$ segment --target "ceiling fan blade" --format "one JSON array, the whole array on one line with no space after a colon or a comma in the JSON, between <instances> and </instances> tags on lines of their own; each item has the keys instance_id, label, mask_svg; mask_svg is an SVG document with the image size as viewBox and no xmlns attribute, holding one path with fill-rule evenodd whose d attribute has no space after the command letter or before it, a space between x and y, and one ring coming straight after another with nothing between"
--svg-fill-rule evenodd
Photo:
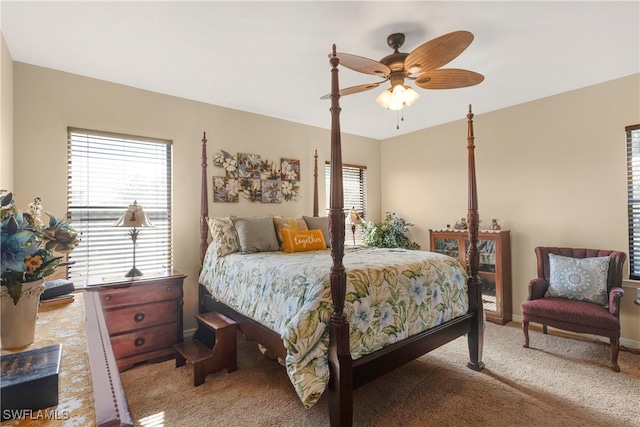
<instances>
[{"instance_id":1,"label":"ceiling fan blade","mask_svg":"<svg viewBox=\"0 0 640 427\"><path fill-rule=\"evenodd\" d=\"M339 92L340 96L344 96L361 92L376 88L382 83L389 79L384 80L379 82L360 85L347 88L343 89ZM329 99L332 94L326 94L319 99Z\"/></svg>"},{"instance_id":2,"label":"ceiling fan blade","mask_svg":"<svg viewBox=\"0 0 640 427\"><path fill-rule=\"evenodd\" d=\"M405 59L404 64L404 68L407 72L412 74L425 72L439 68L453 60L470 45L474 38L473 34L467 31L456 31L436 38L421 45L412 51Z\"/></svg>"},{"instance_id":3,"label":"ceiling fan blade","mask_svg":"<svg viewBox=\"0 0 640 427\"><path fill-rule=\"evenodd\" d=\"M466 87L476 85L480 83L484 80L484 76L478 73L472 71L460 69L452 69L439 69L427 72L418 76L415 80L417 86L426 89L449 89Z\"/></svg>"},{"instance_id":4,"label":"ceiling fan blade","mask_svg":"<svg viewBox=\"0 0 640 427\"><path fill-rule=\"evenodd\" d=\"M355 55L344 53L337 53L336 55L339 59L339 64L355 71L367 74L383 76L388 76L391 72L389 67L377 61L367 58ZM331 57L332 53L328 56Z\"/></svg>"}]
</instances>

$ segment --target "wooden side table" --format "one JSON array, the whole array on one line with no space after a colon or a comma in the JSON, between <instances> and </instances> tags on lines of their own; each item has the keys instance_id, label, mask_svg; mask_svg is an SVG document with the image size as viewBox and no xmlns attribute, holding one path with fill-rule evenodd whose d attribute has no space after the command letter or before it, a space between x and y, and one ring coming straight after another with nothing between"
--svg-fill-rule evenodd
<instances>
[{"instance_id":1,"label":"wooden side table","mask_svg":"<svg viewBox=\"0 0 640 427\"><path fill-rule=\"evenodd\" d=\"M156 276L146 276L130 279L109 279L96 282L95 278L85 289L98 292L115 358L120 372L130 368L135 364L143 361L156 362L166 360L175 357L174 344L183 342L183 281L186 276L176 271L172 271L165 274Z\"/></svg>"}]
</instances>

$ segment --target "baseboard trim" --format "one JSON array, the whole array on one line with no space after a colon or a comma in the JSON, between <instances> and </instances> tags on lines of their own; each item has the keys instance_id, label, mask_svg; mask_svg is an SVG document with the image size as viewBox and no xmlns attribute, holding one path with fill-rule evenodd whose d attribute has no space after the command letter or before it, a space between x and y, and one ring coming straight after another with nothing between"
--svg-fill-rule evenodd
<instances>
[{"instance_id":1,"label":"baseboard trim","mask_svg":"<svg viewBox=\"0 0 640 427\"><path fill-rule=\"evenodd\" d=\"M185 339L189 338L190 339L192 338L196 330L196 328L191 328L193 329L188 329L183 331L183 338Z\"/></svg>"}]
</instances>

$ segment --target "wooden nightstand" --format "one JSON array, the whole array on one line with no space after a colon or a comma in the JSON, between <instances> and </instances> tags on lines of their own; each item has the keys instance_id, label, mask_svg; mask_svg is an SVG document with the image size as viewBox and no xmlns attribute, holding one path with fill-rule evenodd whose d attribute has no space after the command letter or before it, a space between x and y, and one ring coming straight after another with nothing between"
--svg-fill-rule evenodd
<instances>
[{"instance_id":1,"label":"wooden nightstand","mask_svg":"<svg viewBox=\"0 0 640 427\"><path fill-rule=\"evenodd\" d=\"M134 279L103 280L98 282L93 277L86 290L98 292L115 358L120 372L130 368L136 363L144 361L157 362L175 357L173 345L183 341L183 281L186 276L175 271L163 275L138 277Z\"/></svg>"}]
</instances>

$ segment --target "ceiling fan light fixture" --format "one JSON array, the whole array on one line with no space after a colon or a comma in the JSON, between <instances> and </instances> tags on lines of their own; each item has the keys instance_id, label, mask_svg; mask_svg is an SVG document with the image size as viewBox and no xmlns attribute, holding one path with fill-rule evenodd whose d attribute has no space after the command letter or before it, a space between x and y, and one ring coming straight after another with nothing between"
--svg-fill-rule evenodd
<instances>
[{"instance_id":1,"label":"ceiling fan light fixture","mask_svg":"<svg viewBox=\"0 0 640 427\"><path fill-rule=\"evenodd\" d=\"M395 111L400 110L405 106L410 106L421 96L409 86L400 84L395 86L393 90L389 89L385 89L376 99L377 103L384 108Z\"/></svg>"},{"instance_id":2,"label":"ceiling fan light fixture","mask_svg":"<svg viewBox=\"0 0 640 427\"><path fill-rule=\"evenodd\" d=\"M400 84L398 84L393 87L392 92L394 98L399 99L403 99L406 89L404 85Z\"/></svg>"},{"instance_id":3,"label":"ceiling fan light fixture","mask_svg":"<svg viewBox=\"0 0 640 427\"><path fill-rule=\"evenodd\" d=\"M405 85L404 100L404 104L408 107L412 105L420 96L418 93L409 86Z\"/></svg>"},{"instance_id":4,"label":"ceiling fan light fixture","mask_svg":"<svg viewBox=\"0 0 640 427\"><path fill-rule=\"evenodd\" d=\"M405 92L402 90L393 91L390 89L385 89L376 99L377 103L384 108L395 111L400 110L404 107L402 94Z\"/></svg>"},{"instance_id":5,"label":"ceiling fan light fixture","mask_svg":"<svg viewBox=\"0 0 640 427\"><path fill-rule=\"evenodd\" d=\"M382 107L386 109L388 109L390 104L392 100L392 94L390 89L386 89L376 98L376 102Z\"/></svg>"}]
</instances>

